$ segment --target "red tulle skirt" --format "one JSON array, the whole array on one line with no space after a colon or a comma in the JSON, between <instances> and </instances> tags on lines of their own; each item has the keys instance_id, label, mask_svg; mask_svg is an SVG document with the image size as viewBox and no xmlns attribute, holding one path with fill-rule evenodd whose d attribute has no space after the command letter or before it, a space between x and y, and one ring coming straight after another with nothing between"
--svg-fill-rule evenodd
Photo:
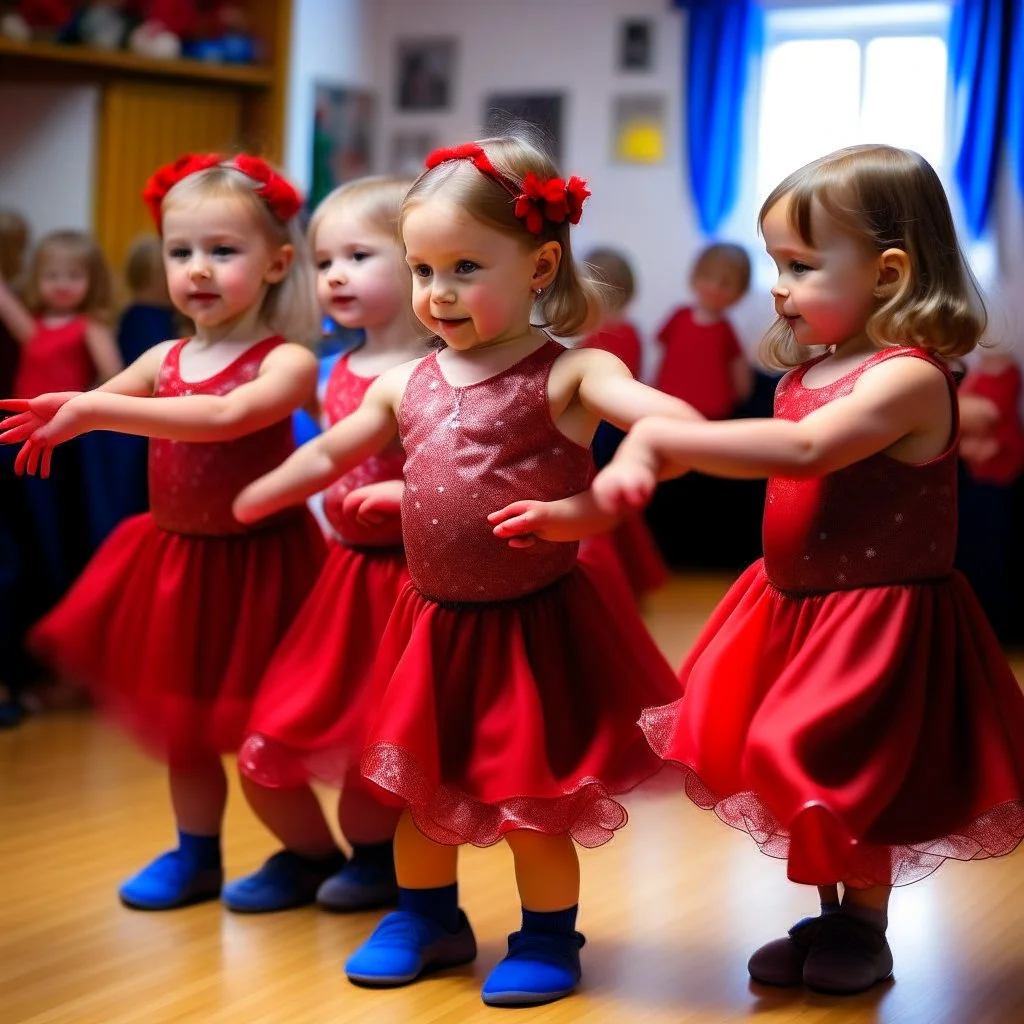
<instances>
[{"instance_id":1,"label":"red tulle skirt","mask_svg":"<svg viewBox=\"0 0 1024 1024\"><path fill-rule=\"evenodd\" d=\"M357 549L334 543L317 582L266 672L239 756L241 770L259 784L274 787L296 786L316 777L341 787L350 764L358 762L374 707L370 683L381 639L398 595L408 578L404 552L399 549Z\"/></svg>"},{"instance_id":2,"label":"red tulle skirt","mask_svg":"<svg viewBox=\"0 0 1024 1024\"><path fill-rule=\"evenodd\" d=\"M634 595L639 598L660 588L668 581L669 573L645 520L642 515L633 515L624 520L607 535L616 552Z\"/></svg>"},{"instance_id":3,"label":"red tulle skirt","mask_svg":"<svg viewBox=\"0 0 1024 1024\"><path fill-rule=\"evenodd\" d=\"M689 798L751 835L766 854L787 859L790 879L808 884L901 885L926 877L946 859L975 860L1010 853L1024 836L1024 697L968 584L958 573L943 581L859 589L813 596L790 596L771 586L759 561L741 576L713 614L680 672L686 695L671 705L647 709L640 722L654 751L684 768Z\"/></svg>"},{"instance_id":4,"label":"red tulle skirt","mask_svg":"<svg viewBox=\"0 0 1024 1024\"><path fill-rule=\"evenodd\" d=\"M313 518L305 510L267 528L235 536L187 536L158 529L149 512L127 519L111 534L61 602L33 628L28 641L38 656L68 678L88 685L97 704L114 715L150 752L161 757L208 750L228 752L238 749L258 686L272 656L317 577L325 554L322 536Z\"/></svg>"},{"instance_id":5,"label":"red tulle skirt","mask_svg":"<svg viewBox=\"0 0 1024 1024\"><path fill-rule=\"evenodd\" d=\"M490 845L515 828L570 835L580 845L592 847L606 842L627 817L615 798L651 776L661 767L635 722L654 695L677 697L680 686L630 602L618 605L582 566L552 586L521 599L504 603L449 606L425 598L410 584L402 591L380 646L377 683L384 687L361 764L362 774L396 802L408 805L418 828L436 843Z\"/></svg>"}]
</instances>

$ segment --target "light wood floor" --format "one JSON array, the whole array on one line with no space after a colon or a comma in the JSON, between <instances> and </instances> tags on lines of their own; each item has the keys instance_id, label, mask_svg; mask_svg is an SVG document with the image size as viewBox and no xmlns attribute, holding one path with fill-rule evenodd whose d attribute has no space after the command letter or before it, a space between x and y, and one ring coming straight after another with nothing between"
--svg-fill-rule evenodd
<instances>
[{"instance_id":1,"label":"light wood floor","mask_svg":"<svg viewBox=\"0 0 1024 1024\"><path fill-rule=\"evenodd\" d=\"M506 932L518 926L518 908L508 852L504 847L464 853L460 890L481 946L476 964L397 990L377 993L349 986L340 969L345 956L370 932L378 914L337 917L312 909L261 917L235 917L215 903L164 914L135 913L119 906L114 893L120 880L171 843L172 829L161 770L88 713L44 716L0 737L0 1024L327 1024L492 1021L513 1012L516 1020L550 1024L568 1021L712 1024L756 1018L759 1024L850 1022L1005 1024L1024 1021L1024 852L995 862L947 865L930 879L895 893L890 936L896 960L896 978L865 995L841 1001L798 990L765 990L749 983L744 965L751 950L815 907L811 892L786 883L783 865L760 855L750 840L670 793L631 800L631 825L601 850L583 852L584 881L580 925L590 940L583 954L585 980L578 995L550 1007L519 1011L488 1010L479 1001L479 985L503 952ZM723 580L676 580L649 605L648 622L674 662L679 660L725 585ZM224 837L229 875L247 873L275 848L234 788Z\"/></svg>"}]
</instances>

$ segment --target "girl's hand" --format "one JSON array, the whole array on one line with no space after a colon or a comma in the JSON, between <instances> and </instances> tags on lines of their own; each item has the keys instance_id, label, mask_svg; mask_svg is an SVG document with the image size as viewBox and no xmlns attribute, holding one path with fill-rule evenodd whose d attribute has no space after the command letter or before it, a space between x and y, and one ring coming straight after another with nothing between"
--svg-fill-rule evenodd
<instances>
[{"instance_id":1,"label":"girl's hand","mask_svg":"<svg viewBox=\"0 0 1024 1024\"><path fill-rule=\"evenodd\" d=\"M42 427L53 419L66 402L82 393L70 391L45 394L32 399L0 399L0 411L7 411L15 414L0 421L0 443L18 443L26 440Z\"/></svg>"},{"instance_id":2,"label":"girl's hand","mask_svg":"<svg viewBox=\"0 0 1024 1024\"><path fill-rule=\"evenodd\" d=\"M400 516L402 496L404 491L404 481L399 479L374 483L353 490L345 497L342 507L343 515L364 526L375 526Z\"/></svg>"},{"instance_id":3,"label":"girl's hand","mask_svg":"<svg viewBox=\"0 0 1024 1024\"><path fill-rule=\"evenodd\" d=\"M532 499L516 501L502 509L488 515L488 522L492 524L494 535L500 539L507 539L511 548L529 548L539 540L553 542L574 542L610 529L617 523L617 517L608 515L598 508L590 491L585 491L571 497L550 502Z\"/></svg>"},{"instance_id":4,"label":"girl's hand","mask_svg":"<svg viewBox=\"0 0 1024 1024\"><path fill-rule=\"evenodd\" d=\"M15 460L15 474L40 475L43 479L49 476L53 447L73 438L86 431L88 427L74 402L66 402L49 421L36 429L24 443Z\"/></svg>"},{"instance_id":5,"label":"girl's hand","mask_svg":"<svg viewBox=\"0 0 1024 1024\"><path fill-rule=\"evenodd\" d=\"M597 506L610 515L621 515L642 509L651 501L659 478L653 467L644 462L616 458L611 463L598 473L593 482L592 488Z\"/></svg>"}]
</instances>

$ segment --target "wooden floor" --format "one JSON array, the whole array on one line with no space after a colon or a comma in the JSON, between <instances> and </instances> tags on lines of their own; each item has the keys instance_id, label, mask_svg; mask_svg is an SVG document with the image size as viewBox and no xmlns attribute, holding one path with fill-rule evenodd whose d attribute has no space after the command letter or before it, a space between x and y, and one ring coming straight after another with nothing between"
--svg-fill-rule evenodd
<instances>
[{"instance_id":1,"label":"wooden floor","mask_svg":"<svg viewBox=\"0 0 1024 1024\"><path fill-rule=\"evenodd\" d=\"M504 951L505 933L517 926L518 908L507 849L467 850L461 866L461 895L481 944L477 963L396 991L376 992L351 987L340 970L345 956L369 933L378 915L334 916L312 909L260 917L233 916L214 903L163 914L134 913L117 904L117 883L172 841L172 828L161 770L92 716L81 713L40 717L0 737L0 1024L228 1024L319 1024L492 1021L512 1012L516 1021L556 1024L567 1021L711 1024L757 1018L758 1024L855 1022L1005 1024L1024 1021L1024 853L988 863L947 865L930 879L895 893L889 935L896 959L895 979L864 995L840 1001L799 990L769 990L750 984L744 967L750 951L814 908L812 893L786 882L782 865L759 854L751 841L672 793L631 800L631 824L604 848L583 852L584 983L576 996L546 1008L515 1011L487 1010L479 1000L480 984ZM725 584L723 580L675 581L649 605L648 622L674 662L679 660ZM275 846L248 811L234 787L224 836L229 876L253 870Z\"/></svg>"}]
</instances>

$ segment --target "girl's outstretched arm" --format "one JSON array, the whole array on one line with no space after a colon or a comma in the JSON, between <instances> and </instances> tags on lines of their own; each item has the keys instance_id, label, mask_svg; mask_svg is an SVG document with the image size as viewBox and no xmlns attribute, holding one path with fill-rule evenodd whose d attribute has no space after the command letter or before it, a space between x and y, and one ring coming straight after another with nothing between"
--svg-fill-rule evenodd
<instances>
[{"instance_id":1,"label":"girl's outstretched arm","mask_svg":"<svg viewBox=\"0 0 1024 1024\"><path fill-rule=\"evenodd\" d=\"M234 515L242 523L254 522L282 509L302 502L386 446L397 435L398 427L394 409L398 407L386 373L369 387L358 409L325 432L295 451L281 466L254 481L240 492L233 504Z\"/></svg>"},{"instance_id":2,"label":"girl's outstretched arm","mask_svg":"<svg viewBox=\"0 0 1024 1024\"><path fill-rule=\"evenodd\" d=\"M643 506L652 494L657 480L693 469L714 475L738 478L777 476L796 478L819 476L838 470L882 451L908 462L924 462L939 455L949 445L952 429L952 407L946 378L938 368L914 357L889 360L865 372L849 395L832 401L800 420L760 419L696 423L658 417L645 418L627 435L611 464L596 477L593 487L598 506L611 514Z\"/></svg>"},{"instance_id":3,"label":"girl's outstretched arm","mask_svg":"<svg viewBox=\"0 0 1024 1024\"><path fill-rule=\"evenodd\" d=\"M593 492L589 490L567 498L554 501L543 501L531 499L517 501L489 515L488 520L494 527L493 532L496 537L509 540L509 547L525 548L531 546L538 540L561 542L576 541L607 531L616 525L620 517L605 511L598 506Z\"/></svg>"},{"instance_id":4,"label":"girl's outstretched arm","mask_svg":"<svg viewBox=\"0 0 1024 1024\"><path fill-rule=\"evenodd\" d=\"M114 377L125 368L112 333L105 325L90 321L86 326L85 340L90 356L97 371L98 380L104 382Z\"/></svg>"},{"instance_id":5,"label":"girl's outstretched arm","mask_svg":"<svg viewBox=\"0 0 1024 1024\"><path fill-rule=\"evenodd\" d=\"M0 319L17 342L22 345L27 344L36 331L36 323L30 312L11 289L7 282L0 275Z\"/></svg>"}]
</instances>

